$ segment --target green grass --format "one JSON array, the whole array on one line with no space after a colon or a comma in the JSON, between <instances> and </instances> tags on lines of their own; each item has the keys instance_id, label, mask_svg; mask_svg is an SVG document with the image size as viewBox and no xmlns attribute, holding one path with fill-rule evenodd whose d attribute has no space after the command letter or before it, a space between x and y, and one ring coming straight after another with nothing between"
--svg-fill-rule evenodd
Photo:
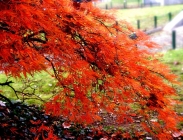
<instances>
[{"instance_id":1,"label":"green grass","mask_svg":"<svg viewBox=\"0 0 183 140\"><path fill-rule=\"evenodd\" d=\"M164 54L163 58L166 63L174 63L176 61L181 62L182 61L183 63L183 49L178 49L174 50L171 50L165 53Z\"/></svg>"},{"instance_id":2,"label":"green grass","mask_svg":"<svg viewBox=\"0 0 183 140\"><path fill-rule=\"evenodd\" d=\"M135 3L142 2L142 0L127 0L127 3ZM110 0L114 3L123 3L125 1L123 0Z\"/></svg>"},{"instance_id":3,"label":"green grass","mask_svg":"<svg viewBox=\"0 0 183 140\"><path fill-rule=\"evenodd\" d=\"M176 105L176 108L175 108L178 113L183 113L183 49L177 49L175 50L171 50L165 53L164 54L162 61L168 65L169 65L169 66L173 73L177 75L178 76L178 80L181 84L178 86L176 86L177 92L179 96L175 97L171 97L179 101L181 101L181 103Z\"/></svg>"},{"instance_id":4,"label":"green grass","mask_svg":"<svg viewBox=\"0 0 183 140\"><path fill-rule=\"evenodd\" d=\"M10 84L14 89L10 88L12 87L5 86L1 86L1 94L9 98L14 101L26 99L25 102L25 103L30 104L40 104L44 103L43 100L46 101L50 99L50 98L61 90L60 88L56 86L56 80L47 73L43 71L42 72L36 73L32 76L29 75L27 78L18 78L16 79L12 77L8 77L4 74L0 74L0 83L3 83L7 81L11 81L14 83ZM14 92L15 89L18 92ZM18 99L17 97L18 95Z\"/></svg>"},{"instance_id":5,"label":"green grass","mask_svg":"<svg viewBox=\"0 0 183 140\"><path fill-rule=\"evenodd\" d=\"M106 3L107 5L111 5L112 4L115 8L118 4L119 5L122 7L123 7L125 3L127 6L127 7L131 6L135 6L136 7L141 5L142 4L142 0L126 0L126 2L123 1L125 0L110 0L112 1L101 2L97 3L97 7L98 6L102 8L105 8Z\"/></svg>"},{"instance_id":6,"label":"green grass","mask_svg":"<svg viewBox=\"0 0 183 140\"><path fill-rule=\"evenodd\" d=\"M119 20L125 20L130 23L135 27L137 27L137 20L140 20L141 22L141 27L144 28L149 26L153 27L154 23L154 16L158 16L158 22L159 24L163 22L168 22L168 15L171 11L173 17L179 12L182 10L183 10L183 5L174 5L170 6L161 6L145 8L132 9L128 9L116 10L115 15L118 21Z\"/></svg>"},{"instance_id":7,"label":"green grass","mask_svg":"<svg viewBox=\"0 0 183 140\"><path fill-rule=\"evenodd\" d=\"M138 5L142 3L142 0L126 0L127 7L128 6L140 6ZM110 1L114 4L124 4L124 0L112 0Z\"/></svg>"},{"instance_id":8,"label":"green grass","mask_svg":"<svg viewBox=\"0 0 183 140\"><path fill-rule=\"evenodd\" d=\"M183 49L177 49L175 50L169 50L168 52L164 53L163 60L163 62L169 65L173 73L177 74L178 76L179 74L179 79L182 83L183 81Z\"/></svg>"},{"instance_id":9,"label":"green grass","mask_svg":"<svg viewBox=\"0 0 183 140\"><path fill-rule=\"evenodd\" d=\"M128 22L133 26L136 28L137 28L137 20L140 20L140 29L144 30L153 29L154 27L154 18L156 15L157 19L157 26L163 26L167 23L169 22L169 13L173 14L172 15L172 18L182 10L183 10L183 5L172 5L168 6L161 6L149 7L130 9L125 9L109 10L105 11L110 13L113 12L115 16L117 21L120 20L124 20ZM112 4L111 2L97 3L97 6L101 8L105 8L106 6L109 8L117 6L119 6L123 7L123 0L122 1L118 0L112 0ZM129 3L127 4L134 4L136 1L138 5L138 0L132 0L127 2Z\"/></svg>"},{"instance_id":10,"label":"green grass","mask_svg":"<svg viewBox=\"0 0 183 140\"><path fill-rule=\"evenodd\" d=\"M159 15L164 15L169 13L170 12L175 12L183 10L183 5L172 5L170 6L164 6L150 7L144 8L130 9L126 9L116 10L116 14L118 18L119 21L119 19L123 20L132 21L136 20L135 21L139 19L144 19L152 17Z\"/></svg>"}]
</instances>

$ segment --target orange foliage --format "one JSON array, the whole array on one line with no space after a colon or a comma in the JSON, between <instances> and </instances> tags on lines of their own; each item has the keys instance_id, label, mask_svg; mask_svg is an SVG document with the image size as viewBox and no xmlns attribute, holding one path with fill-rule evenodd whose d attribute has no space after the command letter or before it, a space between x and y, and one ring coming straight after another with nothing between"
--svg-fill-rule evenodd
<instances>
[{"instance_id":1,"label":"orange foliage","mask_svg":"<svg viewBox=\"0 0 183 140\"><path fill-rule=\"evenodd\" d=\"M134 114L133 110L130 105L138 102L139 108L135 114L145 117L142 124L143 128L160 137L164 135L171 135L170 132L175 129L176 124L180 119L170 108L171 105L167 95L175 95L175 91L167 82L176 83L175 76L170 73L168 68L155 59L153 55L148 52L148 49L156 46L143 32L137 31L123 21L115 22L115 18L109 15L103 11L93 6L91 2L76 3L70 0L7 0L0 0L0 7L0 71L4 71L7 74L11 74L18 78L22 72L26 76L28 72L32 74L36 71L47 70L51 67L54 71L55 77L58 81L58 85L65 89L59 94L45 104L46 111L54 115L63 115L73 121L83 123L91 123L95 121L102 120L98 112L102 111L116 114L116 120L122 121L131 120L131 114ZM163 121L164 130L162 131L162 126L161 122L151 123L149 115L155 113L157 117ZM65 71L68 76L62 76ZM155 128L157 133L153 133Z\"/></svg>"}]
</instances>

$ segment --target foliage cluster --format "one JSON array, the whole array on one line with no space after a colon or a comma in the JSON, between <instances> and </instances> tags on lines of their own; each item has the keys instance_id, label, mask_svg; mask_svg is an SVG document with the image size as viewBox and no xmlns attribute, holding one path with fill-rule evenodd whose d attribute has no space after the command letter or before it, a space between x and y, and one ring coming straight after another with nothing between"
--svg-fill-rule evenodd
<instances>
[{"instance_id":1,"label":"foliage cluster","mask_svg":"<svg viewBox=\"0 0 183 140\"><path fill-rule=\"evenodd\" d=\"M157 60L148 50L153 47L158 47L143 32L134 30L128 23L123 21L115 22L115 18L94 7L91 2L80 2L68 0L46 0L42 1L36 0L2 0L0 3L0 39L0 71L17 78L26 77L29 75L34 75L35 72L44 70L57 80L56 86L60 87L62 90L58 93L44 105L47 113L51 115L58 116L62 115L67 118L72 122L76 122L84 124L88 124L103 120L99 113L105 113L114 116L115 122L121 125L129 124L133 122L133 117L142 117L139 125L139 129L135 131L134 135L138 136L142 131L146 131L155 137L168 139L172 138L171 132L176 131L176 125L181 119L173 110L173 102L168 96L177 94L175 90L170 84L177 83L174 75L170 73L169 68ZM11 87L11 81L6 81L0 85ZM133 108L134 104L139 107L135 110ZM125 132L126 137L130 137L129 133ZM49 72L51 67L53 72Z\"/></svg>"}]
</instances>

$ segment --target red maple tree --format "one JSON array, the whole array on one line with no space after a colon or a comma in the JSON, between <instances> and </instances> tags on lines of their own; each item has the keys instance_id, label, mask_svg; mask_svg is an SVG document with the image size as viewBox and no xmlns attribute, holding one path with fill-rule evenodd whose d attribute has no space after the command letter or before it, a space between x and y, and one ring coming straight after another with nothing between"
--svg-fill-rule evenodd
<instances>
[{"instance_id":1,"label":"red maple tree","mask_svg":"<svg viewBox=\"0 0 183 140\"><path fill-rule=\"evenodd\" d=\"M111 114L115 116L115 121L125 125L134 121L133 117L138 116L142 117L139 125L142 129L134 133L137 135L143 130L147 131L159 138L171 138L171 134L176 128L176 124L180 119L173 110L172 102L168 97L177 93L170 83L176 83L175 77L164 64L160 63L148 50L154 47L158 47L143 32L136 30L123 20L116 23L115 18L104 11L93 6L91 2L80 2L69 0L0 0L0 70L15 77L20 77L22 73L26 77L27 74L34 74L35 72L43 70L49 72L51 67L54 75L58 82L57 85L61 87L62 91L44 105L47 113L58 116L62 115L66 117L71 121L87 124L102 120L100 112ZM134 112L133 105L139 106Z\"/></svg>"}]
</instances>

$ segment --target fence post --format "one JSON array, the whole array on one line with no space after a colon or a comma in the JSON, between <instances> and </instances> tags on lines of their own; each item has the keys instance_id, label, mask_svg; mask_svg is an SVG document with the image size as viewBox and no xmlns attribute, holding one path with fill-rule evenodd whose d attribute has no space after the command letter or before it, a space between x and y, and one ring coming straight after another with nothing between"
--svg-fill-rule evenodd
<instances>
[{"instance_id":1,"label":"fence post","mask_svg":"<svg viewBox=\"0 0 183 140\"><path fill-rule=\"evenodd\" d=\"M141 6L140 1L141 0L138 0L138 7L140 7Z\"/></svg>"},{"instance_id":2,"label":"fence post","mask_svg":"<svg viewBox=\"0 0 183 140\"><path fill-rule=\"evenodd\" d=\"M125 10L127 7L127 1L125 0L123 1L124 7Z\"/></svg>"},{"instance_id":3,"label":"fence post","mask_svg":"<svg viewBox=\"0 0 183 140\"><path fill-rule=\"evenodd\" d=\"M140 20L137 20L137 28L140 29Z\"/></svg>"},{"instance_id":4,"label":"fence post","mask_svg":"<svg viewBox=\"0 0 183 140\"><path fill-rule=\"evenodd\" d=\"M153 5L152 1L151 3L150 1L150 7L154 6Z\"/></svg>"},{"instance_id":5,"label":"fence post","mask_svg":"<svg viewBox=\"0 0 183 140\"><path fill-rule=\"evenodd\" d=\"M144 8L146 6L143 2L141 5L141 8Z\"/></svg>"},{"instance_id":6,"label":"fence post","mask_svg":"<svg viewBox=\"0 0 183 140\"><path fill-rule=\"evenodd\" d=\"M108 9L108 5L107 3L105 8Z\"/></svg>"},{"instance_id":7,"label":"fence post","mask_svg":"<svg viewBox=\"0 0 183 140\"><path fill-rule=\"evenodd\" d=\"M175 49L176 47L176 31L174 29L172 32L172 49Z\"/></svg>"},{"instance_id":8,"label":"fence post","mask_svg":"<svg viewBox=\"0 0 183 140\"><path fill-rule=\"evenodd\" d=\"M169 13L168 14L169 21L171 21L172 17L172 13L171 12Z\"/></svg>"},{"instance_id":9,"label":"fence post","mask_svg":"<svg viewBox=\"0 0 183 140\"><path fill-rule=\"evenodd\" d=\"M157 16L154 16L154 28L157 28Z\"/></svg>"},{"instance_id":10,"label":"fence post","mask_svg":"<svg viewBox=\"0 0 183 140\"><path fill-rule=\"evenodd\" d=\"M110 4L111 10L113 7L112 1L111 0Z\"/></svg>"}]
</instances>

